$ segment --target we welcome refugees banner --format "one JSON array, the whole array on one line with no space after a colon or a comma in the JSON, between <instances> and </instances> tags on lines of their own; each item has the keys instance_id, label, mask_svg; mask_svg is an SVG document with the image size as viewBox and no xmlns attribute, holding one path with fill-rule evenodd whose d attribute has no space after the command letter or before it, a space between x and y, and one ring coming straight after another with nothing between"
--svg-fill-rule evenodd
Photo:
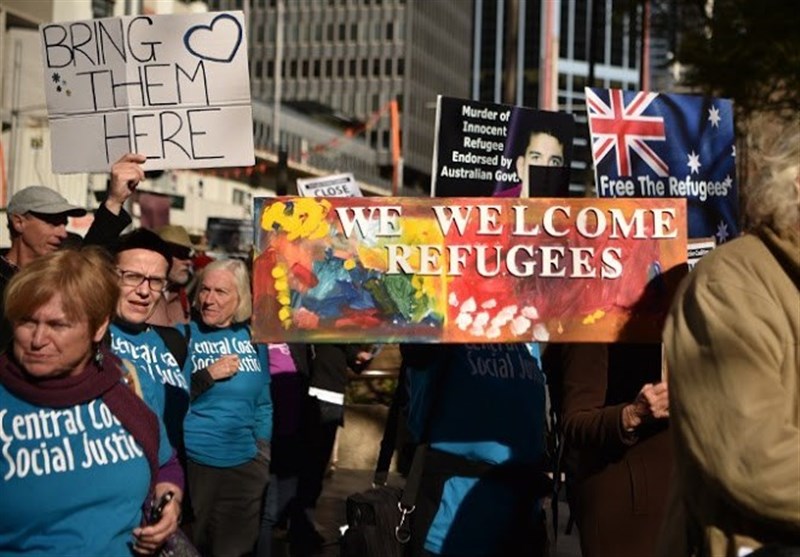
<instances>
[{"instance_id":1,"label":"we welcome refugees banner","mask_svg":"<svg viewBox=\"0 0 800 557\"><path fill-rule=\"evenodd\" d=\"M52 140L52 167L56 173L106 171L125 152L137 152L147 155L144 170L254 165L251 104L244 19L241 11L179 15L145 15L40 25L45 89Z\"/></svg>"},{"instance_id":2,"label":"we welcome refugees banner","mask_svg":"<svg viewBox=\"0 0 800 557\"><path fill-rule=\"evenodd\" d=\"M738 192L735 169L735 141L732 104L730 100L687 95L585 88L598 197L648 197L653 198L682 197L687 199L689 238L715 237L718 244L738 236Z\"/></svg>"},{"instance_id":3,"label":"we welcome refugees banner","mask_svg":"<svg viewBox=\"0 0 800 557\"><path fill-rule=\"evenodd\" d=\"M584 199L410 198L334 198L286 197L255 199L254 339L259 342L435 342L614 341L618 340L657 341L673 290L686 267L685 199L640 199L618 200Z\"/></svg>"}]
</instances>

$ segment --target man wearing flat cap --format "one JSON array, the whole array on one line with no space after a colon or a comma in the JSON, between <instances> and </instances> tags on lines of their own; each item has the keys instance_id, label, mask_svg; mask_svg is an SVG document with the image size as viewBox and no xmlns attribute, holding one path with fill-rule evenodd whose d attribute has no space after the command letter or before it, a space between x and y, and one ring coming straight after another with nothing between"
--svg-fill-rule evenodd
<instances>
[{"instance_id":1,"label":"man wearing flat cap","mask_svg":"<svg viewBox=\"0 0 800 557\"><path fill-rule=\"evenodd\" d=\"M11 328L4 315L3 294L7 284L15 273L39 257L58 249L68 237L66 229L69 217L86 215L86 209L70 203L56 191L43 186L29 186L18 191L12 196L7 208L8 225L12 246L7 250L0 252L0 354L11 339ZM93 224L83 241L87 244L106 245L120 234L131 222L131 217L122 207L144 176L141 165L146 160L143 155L129 153L120 158L112 167L107 198L95 213Z\"/></svg>"}]
</instances>

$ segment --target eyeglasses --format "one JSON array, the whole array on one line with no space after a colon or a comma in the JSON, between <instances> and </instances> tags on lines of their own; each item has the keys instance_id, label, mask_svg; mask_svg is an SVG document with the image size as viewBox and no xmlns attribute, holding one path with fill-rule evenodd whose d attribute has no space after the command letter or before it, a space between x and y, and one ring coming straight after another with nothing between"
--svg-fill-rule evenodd
<instances>
[{"instance_id":1,"label":"eyeglasses","mask_svg":"<svg viewBox=\"0 0 800 557\"><path fill-rule=\"evenodd\" d=\"M168 281L165 277L147 276L137 272L120 269L118 269L119 276L123 285L131 287L139 287L143 282L147 281L150 290L156 292L161 292L166 288Z\"/></svg>"}]
</instances>

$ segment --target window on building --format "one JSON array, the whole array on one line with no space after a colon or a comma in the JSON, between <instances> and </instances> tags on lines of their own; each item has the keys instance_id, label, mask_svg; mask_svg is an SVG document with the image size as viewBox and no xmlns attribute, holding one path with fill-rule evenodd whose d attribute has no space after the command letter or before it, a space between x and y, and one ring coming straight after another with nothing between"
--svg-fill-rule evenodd
<instances>
[{"instance_id":1,"label":"window on building","mask_svg":"<svg viewBox=\"0 0 800 557\"><path fill-rule=\"evenodd\" d=\"M350 25L350 41L355 43L358 39L358 24L354 22L353 21Z\"/></svg>"},{"instance_id":2,"label":"window on building","mask_svg":"<svg viewBox=\"0 0 800 557\"><path fill-rule=\"evenodd\" d=\"M373 77L380 77L380 60L378 59L374 59L373 62Z\"/></svg>"},{"instance_id":3,"label":"window on building","mask_svg":"<svg viewBox=\"0 0 800 557\"><path fill-rule=\"evenodd\" d=\"M347 28L345 23L341 23L339 24L338 35L338 39L341 43L346 41Z\"/></svg>"},{"instance_id":4,"label":"window on building","mask_svg":"<svg viewBox=\"0 0 800 557\"><path fill-rule=\"evenodd\" d=\"M273 77L274 75L274 61L272 60L268 60L266 66L266 76L269 77Z\"/></svg>"},{"instance_id":5,"label":"window on building","mask_svg":"<svg viewBox=\"0 0 800 557\"><path fill-rule=\"evenodd\" d=\"M333 75L333 60L329 59L327 61L326 59L325 70L325 77L332 77Z\"/></svg>"},{"instance_id":6,"label":"window on building","mask_svg":"<svg viewBox=\"0 0 800 557\"><path fill-rule=\"evenodd\" d=\"M389 149L390 145L390 131L388 130L383 130L382 133L382 147L385 149Z\"/></svg>"},{"instance_id":7,"label":"window on building","mask_svg":"<svg viewBox=\"0 0 800 557\"><path fill-rule=\"evenodd\" d=\"M345 65L344 60L341 59L337 61L337 76L335 77L342 78L345 76Z\"/></svg>"},{"instance_id":8,"label":"window on building","mask_svg":"<svg viewBox=\"0 0 800 557\"><path fill-rule=\"evenodd\" d=\"M256 61L255 70L255 76L259 78L263 76L263 62L260 58Z\"/></svg>"},{"instance_id":9,"label":"window on building","mask_svg":"<svg viewBox=\"0 0 800 557\"><path fill-rule=\"evenodd\" d=\"M380 96L377 92L372 95L372 110L375 111L379 109L380 105Z\"/></svg>"},{"instance_id":10,"label":"window on building","mask_svg":"<svg viewBox=\"0 0 800 557\"><path fill-rule=\"evenodd\" d=\"M314 73L314 77L320 77L321 73L321 61L318 59L314 61L313 69Z\"/></svg>"},{"instance_id":11,"label":"window on building","mask_svg":"<svg viewBox=\"0 0 800 557\"><path fill-rule=\"evenodd\" d=\"M404 75L405 67L404 58L399 58L397 61L397 74L398 76L402 76Z\"/></svg>"},{"instance_id":12,"label":"window on building","mask_svg":"<svg viewBox=\"0 0 800 557\"><path fill-rule=\"evenodd\" d=\"M369 74L368 69L368 60L366 59L362 59L361 62L361 73L362 77L368 77Z\"/></svg>"},{"instance_id":13,"label":"window on building","mask_svg":"<svg viewBox=\"0 0 800 557\"><path fill-rule=\"evenodd\" d=\"M589 46L586 39L587 21L588 11L592 3L587 3L578 4L575 9L575 16L572 40L574 51L574 58L577 60L588 60L587 55ZM569 40L568 33L562 33L562 45L564 48L563 52L567 54L569 46ZM568 26L561 29L568 29L569 21L569 10L562 10L562 25ZM598 25L594 29L602 29Z\"/></svg>"},{"instance_id":14,"label":"window on building","mask_svg":"<svg viewBox=\"0 0 800 557\"><path fill-rule=\"evenodd\" d=\"M327 39L329 42L333 42L335 38L335 27L333 23L329 23L327 27Z\"/></svg>"},{"instance_id":15,"label":"window on building","mask_svg":"<svg viewBox=\"0 0 800 557\"><path fill-rule=\"evenodd\" d=\"M394 39L394 23L389 21L386 25L386 40L389 41L393 41Z\"/></svg>"},{"instance_id":16,"label":"window on building","mask_svg":"<svg viewBox=\"0 0 800 557\"><path fill-rule=\"evenodd\" d=\"M102 18L109 17L113 16L113 10L114 0L92 0L91 5L93 18Z\"/></svg>"},{"instance_id":17,"label":"window on building","mask_svg":"<svg viewBox=\"0 0 800 557\"><path fill-rule=\"evenodd\" d=\"M297 73L298 67L298 61L296 60L291 60L290 65L290 77L294 78L298 77Z\"/></svg>"},{"instance_id":18,"label":"window on building","mask_svg":"<svg viewBox=\"0 0 800 557\"><path fill-rule=\"evenodd\" d=\"M317 42L321 42L323 38L323 24L319 23L315 23L314 26L314 41Z\"/></svg>"},{"instance_id":19,"label":"window on building","mask_svg":"<svg viewBox=\"0 0 800 557\"><path fill-rule=\"evenodd\" d=\"M305 78L309 77L309 61L307 60L303 60L302 63L302 70L301 77Z\"/></svg>"},{"instance_id":20,"label":"window on building","mask_svg":"<svg viewBox=\"0 0 800 557\"><path fill-rule=\"evenodd\" d=\"M391 77L392 75L393 64L392 59L386 59L384 65L384 75L387 77Z\"/></svg>"},{"instance_id":21,"label":"window on building","mask_svg":"<svg viewBox=\"0 0 800 557\"><path fill-rule=\"evenodd\" d=\"M381 33L382 23L380 22L374 22L373 25L372 40L378 42L381 40Z\"/></svg>"},{"instance_id":22,"label":"window on building","mask_svg":"<svg viewBox=\"0 0 800 557\"><path fill-rule=\"evenodd\" d=\"M357 62L354 58L349 61L349 76L351 77L355 77L357 73Z\"/></svg>"}]
</instances>

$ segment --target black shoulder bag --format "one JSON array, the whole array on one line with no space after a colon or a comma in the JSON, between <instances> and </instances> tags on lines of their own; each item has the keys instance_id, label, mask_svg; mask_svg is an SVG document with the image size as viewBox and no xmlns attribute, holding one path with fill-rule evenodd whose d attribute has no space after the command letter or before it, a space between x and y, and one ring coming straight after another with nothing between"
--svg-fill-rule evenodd
<instances>
[{"instance_id":1,"label":"black shoulder bag","mask_svg":"<svg viewBox=\"0 0 800 557\"><path fill-rule=\"evenodd\" d=\"M411 538L410 516L415 510L415 505L420 486L432 420L431 411L438 407L437 402L441 394L447 373L444 369L438 369L433 380L433 389L428 412L419 443L416 448L404 489L383 484L381 480L385 481L384 461L380 458L375 477L375 482L372 488L349 496L346 501L347 528L341 542L341 557L402 557ZM386 429L396 427L397 417L391 417L387 421ZM398 390L406 387L402 384L398 384Z\"/></svg>"}]
</instances>

